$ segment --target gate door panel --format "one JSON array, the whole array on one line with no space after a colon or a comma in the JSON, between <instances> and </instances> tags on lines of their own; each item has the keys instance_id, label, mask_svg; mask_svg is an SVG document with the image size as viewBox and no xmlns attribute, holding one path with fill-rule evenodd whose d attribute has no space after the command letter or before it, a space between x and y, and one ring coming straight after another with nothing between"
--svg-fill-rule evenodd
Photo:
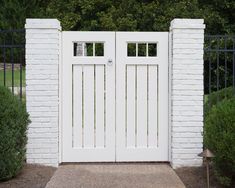
<instances>
[{"instance_id":1,"label":"gate door panel","mask_svg":"<svg viewBox=\"0 0 235 188\"><path fill-rule=\"evenodd\" d=\"M116 116L116 161L168 161L168 32L117 32L116 35L116 85Z\"/></svg>"},{"instance_id":2,"label":"gate door panel","mask_svg":"<svg viewBox=\"0 0 235 188\"><path fill-rule=\"evenodd\" d=\"M62 162L84 162L107 161L115 161L115 32L71 32L62 32L62 47L63 51L62 76L62 111L63 115L62 124Z\"/></svg>"}]
</instances>

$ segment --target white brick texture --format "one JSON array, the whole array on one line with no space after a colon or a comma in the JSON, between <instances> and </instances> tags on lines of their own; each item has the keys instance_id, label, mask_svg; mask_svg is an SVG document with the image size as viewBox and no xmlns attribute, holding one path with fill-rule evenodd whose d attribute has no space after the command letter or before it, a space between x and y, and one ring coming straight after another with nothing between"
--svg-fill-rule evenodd
<instances>
[{"instance_id":1,"label":"white brick texture","mask_svg":"<svg viewBox=\"0 0 235 188\"><path fill-rule=\"evenodd\" d=\"M30 115L31 123L28 128L27 160L28 163L35 163L52 166L58 166L59 162L59 121L58 123L59 117L59 65L60 31L61 29L59 20L53 19L27 19L25 27L26 29L26 98L27 110Z\"/></svg>"},{"instance_id":2,"label":"white brick texture","mask_svg":"<svg viewBox=\"0 0 235 188\"><path fill-rule=\"evenodd\" d=\"M170 112L171 124L170 128L171 146L170 150L171 156L171 163L174 168L185 166L198 166L202 164L202 159L196 155L202 151L203 143L202 145L203 139L202 135L203 127L203 56L204 30L205 26L202 19L175 19L171 22L170 31L170 84Z\"/></svg>"}]
</instances>

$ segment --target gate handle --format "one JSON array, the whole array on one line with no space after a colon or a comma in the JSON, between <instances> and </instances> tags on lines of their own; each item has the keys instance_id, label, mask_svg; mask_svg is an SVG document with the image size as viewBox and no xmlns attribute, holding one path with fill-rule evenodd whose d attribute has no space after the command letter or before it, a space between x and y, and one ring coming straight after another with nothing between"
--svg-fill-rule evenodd
<instances>
[{"instance_id":1,"label":"gate handle","mask_svg":"<svg viewBox=\"0 0 235 188\"><path fill-rule=\"evenodd\" d=\"M108 63L106 64L111 65L113 64L113 63L112 59L108 59Z\"/></svg>"}]
</instances>

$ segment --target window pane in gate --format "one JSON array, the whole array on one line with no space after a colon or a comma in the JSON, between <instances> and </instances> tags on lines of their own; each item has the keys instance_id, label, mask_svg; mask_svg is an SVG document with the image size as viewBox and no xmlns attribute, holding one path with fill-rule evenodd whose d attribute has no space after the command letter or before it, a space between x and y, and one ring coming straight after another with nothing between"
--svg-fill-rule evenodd
<instances>
[{"instance_id":1,"label":"window pane in gate","mask_svg":"<svg viewBox=\"0 0 235 188\"><path fill-rule=\"evenodd\" d=\"M75 42L73 43L74 51L74 56L83 56L83 43L81 42Z\"/></svg>"},{"instance_id":2,"label":"window pane in gate","mask_svg":"<svg viewBox=\"0 0 235 188\"><path fill-rule=\"evenodd\" d=\"M127 52L128 56L136 56L136 43L128 43L128 47Z\"/></svg>"},{"instance_id":3,"label":"window pane in gate","mask_svg":"<svg viewBox=\"0 0 235 188\"><path fill-rule=\"evenodd\" d=\"M104 56L104 43L95 43L95 56Z\"/></svg>"},{"instance_id":4,"label":"window pane in gate","mask_svg":"<svg viewBox=\"0 0 235 188\"><path fill-rule=\"evenodd\" d=\"M74 56L104 56L104 43L88 42L75 42L73 43L73 47L74 53L73 51Z\"/></svg>"},{"instance_id":5,"label":"window pane in gate","mask_svg":"<svg viewBox=\"0 0 235 188\"><path fill-rule=\"evenodd\" d=\"M93 56L93 43L85 43L84 50L84 56Z\"/></svg>"},{"instance_id":6,"label":"window pane in gate","mask_svg":"<svg viewBox=\"0 0 235 188\"><path fill-rule=\"evenodd\" d=\"M146 56L146 43L139 43L138 46L138 56Z\"/></svg>"},{"instance_id":7,"label":"window pane in gate","mask_svg":"<svg viewBox=\"0 0 235 188\"><path fill-rule=\"evenodd\" d=\"M149 43L148 46L148 56L153 57L155 56L156 58L157 54L157 43Z\"/></svg>"}]
</instances>

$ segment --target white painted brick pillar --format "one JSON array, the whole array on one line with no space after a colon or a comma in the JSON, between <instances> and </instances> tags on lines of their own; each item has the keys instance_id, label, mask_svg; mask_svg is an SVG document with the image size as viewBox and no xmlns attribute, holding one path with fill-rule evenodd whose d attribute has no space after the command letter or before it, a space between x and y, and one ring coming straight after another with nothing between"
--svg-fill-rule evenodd
<instances>
[{"instance_id":1,"label":"white painted brick pillar","mask_svg":"<svg viewBox=\"0 0 235 188\"><path fill-rule=\"evenodd\" d=\"M203 127L203 57L204 31L205 26L203 23L203 19L175 19L171 22L170 31L170 92L171 124L170 128L171 140L171 165L175 168L183 166L198 166L202 164L202 159L196 155L202 151L203 143L203 139L202 135Z\"/></svg>"},{"instance_id":2,"label":"white painted brick pillar","mask_svg":"<svg viewBox=\"0 0 235 188\"><path fill-rule=\"evenodd\" d=\"M61 28L59 20L53 19L27 19L25 27L26 29L26 98L27 110L30 115L31 123L28 129L27 159L27 163L36 163L53 166L58 166L59 160L58 145L59 137L59 125L58 127L59 113L58 99L59 95L59 66L60 32Z\"/></svg>"}]
</instances>

